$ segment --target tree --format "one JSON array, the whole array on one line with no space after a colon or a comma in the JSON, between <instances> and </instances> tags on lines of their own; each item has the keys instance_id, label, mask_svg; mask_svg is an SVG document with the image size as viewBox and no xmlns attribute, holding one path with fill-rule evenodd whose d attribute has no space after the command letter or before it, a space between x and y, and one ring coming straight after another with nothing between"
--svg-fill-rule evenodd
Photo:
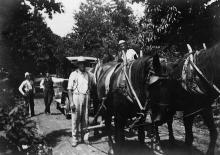
<instances>
[{"instance_id":1,"label":"tree","mask_svg":"<svg viewBox=\"0 0 220 155\"><path fill-rule=\"evenodd\" d=\"M112 34L114 34L117 44L118 42L118 41L122 39L127 41L128 45L133 48L133 47L137 47L139 43L138 36L138 26L134 16L133 13L132 9L129 7L128 7L126 2L122 0L114 0L116 5L115 9L110 13L110 16L112 24Z\"/></svg>"},{"instance_id":2,"label":"tree","mask_svg":"<svg viewBox=\"0 0 220 155\"><path fill-rule=\"evenodd\" d=\"M106 5L104 5L103 1L99 0L87 0L87 3L82 3L80 7L80 12L76 13L74 17L76 21L76 25L73 29L75 34L70 36L74 37L77 42L75 47L80 50L85 52L83 53L89 55L88 51L93 52L89 54L94 55L98 56L96 51L100 51L105 45L105 39L110 32L111 28L110 20L108 15L110 10L110 8Z\"/></svg>"},{"instance_id":3,"label":"tree","mask_svg":"<svg viewBox=\"0 0 220 155\"><path fill-rule=\"evenodd\" d=\"M75 14L74 18L76 21L76 26L73 28L74 32L68 36L67 40L73 43L72 44L74 54L87 55L92 55L97 57L101 57L105 52L113 54L117 51L117 44L120 39L124 39L130 41L134 38L136 29L136 24L134 21L134 17L131 9L127 7L125 1L117 1L119 0L114 1L114 6L107 2L99 0L87 0L86 3L81 4L79 12Z\"/></svg>"},{"instance_id":4,"label":"tree","mask_svg":"<svg viewBox=\"0 0 220 155\"><path fill-rule=\"evenodd\" d=\"M219 41L220 29L219 25L220 23L220 1L218 0L212 3L209 2L209 0L199 0L201 1L193 0L166 0L160 1L162 0L148 0L144 3L146 4L145 17L145 21L149 21L149 18L153 25L153 44L161 45L165 45L169 48L171 45L175 45L179 47L182 51L186 44L186 43L190 43L195 49L201 49L202 43L206 43L209 47ZM134 0L139 1L141 0Z\"/></svg>"},{"instance_id":5,"label":"tree","mask_svg":"<svg viewBox=\"0 0 220 155\"><path fill-rule=\"evenodd\" d=\"M55 53L57 45L60 41L61 38L53 34L53 33L47 26L42 16L41 12L43 11L48 14L51 19L53 13L61 13L63 12L61 4L56 2L53 0L25 0L27 1L21 0L16 0L10 11L9 17L7 21L4 25L4 29L2 31L3 40L5 44L11 48L4 52L7 52L12 60L14 66L15 66L14 70L19 70L20 72L29 71L33 72L39 71L37 67L40 60L48 56L52 56Z\"/></svg>"}]
</instances>

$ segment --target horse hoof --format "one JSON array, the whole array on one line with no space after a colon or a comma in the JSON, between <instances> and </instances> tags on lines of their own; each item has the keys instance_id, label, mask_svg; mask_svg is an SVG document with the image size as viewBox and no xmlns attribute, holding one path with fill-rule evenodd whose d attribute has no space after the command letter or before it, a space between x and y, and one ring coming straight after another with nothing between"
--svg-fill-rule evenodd
<instances>
[{"instance_id":1,"label":"horse hoof","mask_svg":"<svg viewBox=\"0 0 220 155\"><path fill-rule=\"evenodd\" d=\"M161 147L159 146L161 145L155 144L157 145L153 145L153 153L156 155L164 155L165 154Z\"/></svg>"},{"instance_id":2,"label":"horse hoof","mask_svg":"<svg viewBox=\"0 0 220 155\"><path fill-rule=\"evenodd\" d=\"M159 150L155 150L152 152L156 155L165 155L165 154L162 150L158 151Z\"/></svg>"},{"instance_id":3,"label":"horse hoof","mask_svg":"<svg viewBox=\"0 0 220 155\"><path fill-rule=\"evenodd\" d=\"M208 150L206 153L206 155L214 155L214 151L212 151Z\"/></svg>"},{"instance_id":4,"label":"horse hoof","mask_svg":"<svg viewBox=\"0 0 220 155\"><path fill-rule=\"evenodd\" d=\"M108 155L114 155L114 152L112 148L108 150Z\"/></svg>"},{"instance_id":5,"label":"horse hoof","mask_svg":"<svg viewBox=\"0 0 220 155\"><path fill-rule=\"evenodd\" d=\"M83 138L84 142L88 143L89 141L89 132L85 134Z\"/></svg>"},{"instance_id":6,"label":"horse hoof","mask_svg":"<svg viewBox=\"0 0 220 155\"><path fill-rule=\"evenodd\" d=\"M169 144L171 145L175 145L176 141L175 138L169 138Z\"/></svg>"}]
</instances>

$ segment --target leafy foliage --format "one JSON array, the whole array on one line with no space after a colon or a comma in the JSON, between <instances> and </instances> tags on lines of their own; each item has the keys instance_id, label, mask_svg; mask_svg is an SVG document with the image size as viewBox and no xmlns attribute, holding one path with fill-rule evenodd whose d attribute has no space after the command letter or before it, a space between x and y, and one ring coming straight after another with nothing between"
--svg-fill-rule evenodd
<instances>
[{"instance_id":1,"label":"leafy foliage","mask_svg":"<svg viewBox=\"0 0 220 155\"><path fill-rule=\"evenodd\" d=\"M23 101L18 99L14 97L14 94L10 86L6 86L8 85L8 77L7 72L1 70L0 75L0 87L0 131L4 131L5 135L4 137L0 137L0 138L5 140L5 145L8 145L7 146L11 144L17 148L24 153L43 155L50 155L51 153L51 148L47 146L43 140L43 139L42 135L39 135L37 131L36 125L34 121L28 118L28 115L26 110L26 106L28 106L23 103ZM22 147L26 145L26 148Z\"/></svg>"},{"instance_id":2,"label":"leafy foliage","mask_svg":"<svg viewBox=\"0 0 220 155\"><path fill-rule=\"evenodd\" d=\"M169 49L172 45L176 45L179 49L183 50L186 45L186 43L190 43L195 49L202 49L202 43L206 43L208 46L212 46L214 44L219 41L220 30L219 26L220 22L220 1L218 0L212 3L209 2L209 0L202 0L198 1L194 0L162 0L164 1L158 0L148 0L144 3L146 4L145 17L144 21L147 25L150 21L152 25L153 35L153 44L162 45L168 46Z\"/></svg>"},{"instance_id":3,"label":"leafy foliage","mask_svg":"<svg viewBox=\"0 0 220 155\"><path fill-rule=\"evenodd\" d=\"M50 58L57 53L56 49L58 45L59 46L61 38L55 35L47 26L42 16L41 12L44 12L48 14L51 19L53 13L61 13L63 12L61 4L54 1L55 0L48 1L50 0L25 0L27 1L20 0L16 0L16 4L11 10L8 22L6 23L2 32L4 41L5 44L10 47L8 52L15 66L14 70L18 70L21 72L29 71L33 72L37 72L39 69L39 63L43 60Z\"/></svg>"},{"instance_id":4,"label":"leafy foliage","mask_svg":"<svg viewBox=\"0 0 220 155\"><path fill-rule=\"evenodd\" d=\"M92 55L98 57L104 56L104 53L110 53L112 54L117 52L117 44L120 39L124 39L130 41L135 38L136 24L131 10L124 1L114 1L114 6L111 4L104 1L98 0L87 0L86 3L81 4L79 12L75 14L74 18L76 21L76 26L73 28L74 32L70 34L64 39L64 43L68 50L67 53L69 54L71 53L75 55Z\"/></svg>"}]
</instances>

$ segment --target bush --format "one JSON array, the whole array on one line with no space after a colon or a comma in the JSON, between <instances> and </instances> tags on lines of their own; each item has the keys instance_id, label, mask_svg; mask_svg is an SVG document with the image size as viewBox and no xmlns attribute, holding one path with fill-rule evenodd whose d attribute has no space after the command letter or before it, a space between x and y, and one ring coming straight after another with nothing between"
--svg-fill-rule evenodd
<instances>
[{"instance_id":1,"label":"bush","mask_svg":"<svg viewBox=\"0 0 220 155\"><path fill-rule=\"evenodd\" d=\"M36 123L32 120L28 118L28 114L26 110L26 105L23 100L16 99L12 88L8 87L8 83L5 83L5 79L7 78L3 77L0 82L1 86L6 86L4 87L0 87L0 131L4 131L4 137L1 137L4 139L10 144L17 147L19 152L20 150L22 154L24 154L48 155L52 154L52 150L43 142L43 138L39 135L38 134L36 126Z\"/></svg>"}]
</instances>

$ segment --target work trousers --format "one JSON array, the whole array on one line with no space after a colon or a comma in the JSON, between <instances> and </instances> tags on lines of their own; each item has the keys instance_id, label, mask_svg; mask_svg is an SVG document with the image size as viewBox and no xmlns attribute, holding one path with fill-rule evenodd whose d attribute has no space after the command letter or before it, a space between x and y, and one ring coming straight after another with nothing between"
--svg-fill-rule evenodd
<instances>
[{"instance_id":1,"label":"work trousers","mask_svg":"<svg viewBox=\"0 0 220 155\"><path fill-rule=\"evenodd\" d=\"M73 141L77 142L79 134L81 135L81 140L83 140L84 133L83 129L87 127L88 125L88 107L89 95L87 94L73 94L73 103L75 104L75 108L76 109L72 110L72 137Z\"/></svg>"},{"instance_id":2,"label":"work trousers","mask_svg":"<svg viewBox=\"0 0 220 155\"><path fill-rule=\"evenodd\" d=\"M33 92L30 92L26 94L28 95L24 97L26 106L26 110L28 115L30 114L29 112L29 108L31 112L31 116L34 116L35 115L34 108L34 96Z\"/></svg>"},{"instance_id":3,"label":"work trousers","mask_svg":"<svg viewBox=\"0 0 220 155\"><path fill-rule=\"evenodd\" d=\"M45 109L45 113L50 113L50 106L52 102L54 93L53 91L46 90L44 91L44 95Z\"/></svg>"}]
</instances>

